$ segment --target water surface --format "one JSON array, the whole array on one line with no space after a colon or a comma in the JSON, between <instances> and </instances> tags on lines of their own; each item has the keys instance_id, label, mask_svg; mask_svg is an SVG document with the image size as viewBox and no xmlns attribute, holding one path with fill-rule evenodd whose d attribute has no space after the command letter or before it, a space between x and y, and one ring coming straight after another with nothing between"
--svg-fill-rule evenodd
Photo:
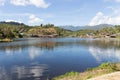
<instances>
[{"instance_id":1,"label":"water surface","mask_svg":"<svg viewBox=\"0 0 120 80\"><path fill-rule=\"evenodd\" d=\"M109 40L91 39L71 38L31 38L27 39L20 39L13 42L4 43L6 42L0 43L0 80L48 80L46 79L50 80L54 77L65 73L71 71L76 71L80 72L84 71L88 68L93 67L95 67L104 62L119 62L120 60L120 41L118 40Z\"/></svg>"}]
</instances>

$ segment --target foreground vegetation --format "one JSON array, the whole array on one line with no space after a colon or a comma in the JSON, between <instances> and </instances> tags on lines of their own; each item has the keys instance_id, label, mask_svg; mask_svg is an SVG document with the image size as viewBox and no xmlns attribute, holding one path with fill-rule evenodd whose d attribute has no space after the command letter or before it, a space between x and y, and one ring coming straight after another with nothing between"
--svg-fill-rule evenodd
<instances>
[{"instance_id":1,"label":"foreground vegetation","mask_svg":"<svg viewBox=\"0 0 120 80\"><path fill-rule=\"evenodd\" d=\"M29 27L23 24L18 23L14 22L8 23L4 22L0 22L0 41L14 41L11 39L16 38L21 38L22 37L21 33L24 32L26 32L29 28Z\"/></svg>"},{"instance_id":2,"label":"foreground vegetation","mask_svg":"<svg viewBox=\"0 0 120 80\"><path fill-rule=\"evenodd\" d=\"M118 71L120 71L120 63L104 63L99 66L95 68L90 68L86 70L86 71L81 73L75 72L71 71L73 72L69 72L63 75L57 77L52 80L85 80L99 76L110 73Z\"/></svg>"}]
</instances>

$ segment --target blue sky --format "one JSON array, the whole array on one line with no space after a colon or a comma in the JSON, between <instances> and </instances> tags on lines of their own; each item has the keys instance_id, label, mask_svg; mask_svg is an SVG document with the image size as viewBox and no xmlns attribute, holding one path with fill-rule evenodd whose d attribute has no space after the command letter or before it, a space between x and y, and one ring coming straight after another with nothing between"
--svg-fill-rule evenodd
<instances>
[{"instance_id":1,"label":"blue sky","mask_svg":"<svg viewBox=\"0 0 120 80\"><path fill-rule=\"evenodd\" d=\"M0 0L0 21L13 21L22 22L29 25L38 25L42 23L44 24L51 23L55 24L56 25L90 25L107 24L120 24L120 0Z\"/></svg>"}]
</instances>

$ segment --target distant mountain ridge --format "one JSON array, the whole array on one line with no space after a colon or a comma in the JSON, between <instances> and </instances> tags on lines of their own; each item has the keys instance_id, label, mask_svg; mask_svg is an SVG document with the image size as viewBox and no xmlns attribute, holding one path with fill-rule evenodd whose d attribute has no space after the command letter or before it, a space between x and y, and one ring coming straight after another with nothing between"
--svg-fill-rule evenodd
<instances>
[{"instance_id":1,"label":"distant mountain ridge","mask_svg":"<svg viewBox=\"0 0 120 80\"><path fill-rule=\"evenodd\" d=\"M90 25L82 26L75 26L69 25L63 26L59 26L57 27L62 28L68 30L75 31L88 29L89 30L99 30L103 28L112 27L114 27L114 25L108 24L99 24L101 25L89 26ZM26 24L12 21L11 22L7 22L4 21L0 22L0 24L8 24L18 26L28 26Z\"/></svg>"},{"instance_id":2,"label":"distant mountain ridge","mask_svg":"<svg viewBox=\"0 0 120 80\"><path fill-rule=\"evenodd\" d=\"M99 30L103 28L110 27L114 27L114 25L106 24L99 24L101 25L89 26L60 26L60 27L65 29L74 31L87 29L92 30Z\"/></svg>"},{"instance_id":3,"label":"distant mountain ridge","mask_svg":"<svg viewBox=\"0 0 120 80\"><path fill-rule=\"evenodd\" d=\"M0 24L5 24L16 25L24 25L26 24L22 23L12 21L8 22L4 21L1 21Z\"/></svg>"}]
</instances>

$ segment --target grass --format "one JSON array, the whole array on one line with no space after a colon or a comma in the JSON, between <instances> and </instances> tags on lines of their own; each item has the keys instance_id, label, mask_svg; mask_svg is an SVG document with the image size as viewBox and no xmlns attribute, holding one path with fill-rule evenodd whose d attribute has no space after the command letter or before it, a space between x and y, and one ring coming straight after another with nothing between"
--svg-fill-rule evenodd
<instances>
[{"instance_id":1,"label":"grass","mask_svg":"<svg viewBox=\"0 0 120 80\"><path fill-rule=\"evenodd\" d=\"M70 77L78 76L79 74L79 72L78 72L70 71L72 72L68 72L63 75L57 77L52 80L58 80L69 76Z\"/></svg>"},{"instance_id":2,"label":"grass","mask_svg":"<svg viewBox=\"0 0 120 80\"><path fill-rule=\"evenodd\" d=\"M74 71L66 73L63 75L53 78L53 80L85 80L95 77L106 74L118 71L120 71L120 63L111 63L107 62L109 63L104 63L99 66L95 68L89 68L84 72L81 73L75 72Z\"/></svg>"}]
</instances>

